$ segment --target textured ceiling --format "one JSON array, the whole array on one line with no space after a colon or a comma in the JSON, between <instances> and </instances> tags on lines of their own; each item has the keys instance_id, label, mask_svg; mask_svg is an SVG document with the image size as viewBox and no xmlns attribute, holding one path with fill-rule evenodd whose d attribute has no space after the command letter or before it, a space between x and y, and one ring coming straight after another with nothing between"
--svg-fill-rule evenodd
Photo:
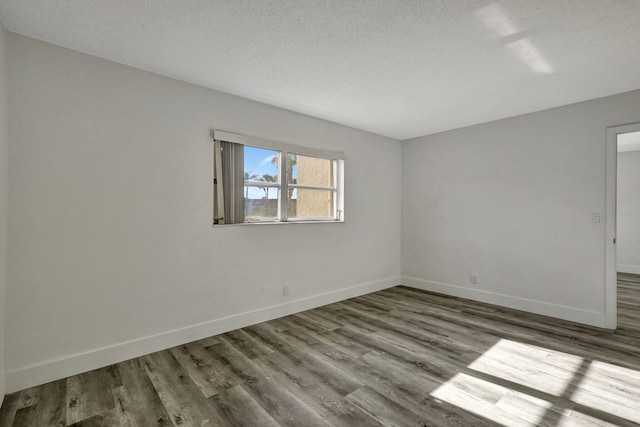
<instances>
[{"instance_id":1,"label":"textured ceiling","mask_svg":"<svg viewBox=\"0 0 640 427\"><path fill-rule=\"evenodd\" d=\"M399 139L404 139L640 88L640 41L640 0L520 0L498 1L444 0L45 0L0 0L0 17L8 30L182 80Z\"/></svg>"}]
</instances>

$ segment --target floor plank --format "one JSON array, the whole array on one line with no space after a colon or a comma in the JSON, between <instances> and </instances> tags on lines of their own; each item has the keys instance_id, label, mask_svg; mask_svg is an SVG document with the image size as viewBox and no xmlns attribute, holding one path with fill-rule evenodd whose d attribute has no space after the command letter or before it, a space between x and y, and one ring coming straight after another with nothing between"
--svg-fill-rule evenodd
<instances>
[{"instance_id":1,"label":"floor plank","mask_svg":"<svg viewBox=\"0 0 640 427\"><path fill-rule=\"evenodd\" d=\"M122 384L121 388L114 389L114 401L121 425L126 426L162 426L166 427L174 425L173 424L161 400L145 370L142 359L134 359L118 364Z\"/></svg>"},{"instance_id":2,"label":"floor plank","mask_svg":"<svg viewBox=\"0 0 640 427\"><path fill-rule=\"evenodd\" d=\"M106 368L92 371L71 377L67 379L66 388L66 424L71 425L92 417L101 413L115 408L112 390L121 385L119 372L117 366L110 366Z\"/></svg>"}]
</instances>

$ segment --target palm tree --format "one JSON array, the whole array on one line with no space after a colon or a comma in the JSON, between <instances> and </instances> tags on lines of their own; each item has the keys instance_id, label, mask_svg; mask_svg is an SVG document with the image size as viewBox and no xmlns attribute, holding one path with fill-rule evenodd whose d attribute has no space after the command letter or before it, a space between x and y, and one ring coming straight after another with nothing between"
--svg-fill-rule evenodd
<instances>
[{"instance_id":1,"label":"palm tree","mask_svg":"<svg viewBox=\"0 0 640 427\"><path fill-rule=\"evenodd\" d=\"M254 171L250 171L248 172L244 172L244 182L250 181L254 181L258 179L260 177L256 174L252 172ZM245 186L245 199L248 199L248 187Z\"/></svg>"},{"instance_id":2,"label":"palm tree","mask_svg":"<svg viewBox=\"0 0 640 427\"><path fill-rule=\"evenodd\" d=\"M265 174L261 177L260 177L259 181L264 182L277 182L277 175L273 176L268 174ZM265 199L268 199L268 193L269 187L264 187L262 188L265 193Z\"/></svg>"},{"instance_id":3,"label":"palm tree","mask_svg":"<svg viewBox=\"0 0 640 427\"><path fill-rule=\"evenodd\" d=\"M288 181L290 184L294 184L297 182L297 178L293 178L293 168L297 163L297 155L293 153L286 153L287 158L286 161L286 178L290 180ZM278 165L278 156L274 156L271 160L272 165ZM288 189L288 199L291 199L293 191L293 189Z\"/></svg>"}]
</instances>

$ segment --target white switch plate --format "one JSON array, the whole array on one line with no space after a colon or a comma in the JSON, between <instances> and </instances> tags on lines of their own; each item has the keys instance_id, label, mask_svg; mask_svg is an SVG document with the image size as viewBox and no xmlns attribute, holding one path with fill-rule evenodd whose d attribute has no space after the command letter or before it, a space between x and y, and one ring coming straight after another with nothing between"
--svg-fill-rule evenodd
<instances>
[{"instance_id":1,"label":"white switch plate","mask_svg":"<svg viewBox=\"0 0 640 427\"><path fill-rule=\"evenodd\" d=\"M478 275L476 273L472 273L470 277L470 280L471 284L477 284L478 282Z\"/></svg>"},{"instance_id":2,"label":"white switch plate","mask_svg":"<svg viewBox=\"0 0 640 427\"><path fill-rule=\"evenodd\" d=\"M592 223L595 224L601 224L602 222L602 214L600 213L593 213L592 216Z\"/></svg>"},{"instance_id":3,"label":"white switch plate","mask_svg":"<svg viewBox=\"0 0 640 427\"><path fill-rule=\"evenodd\" d=\"M283 296L288 296L289 294L290 289L290 285L288 283L284 283L283 286L282 293L283 291Z\"/></svg>"}]
</instances>

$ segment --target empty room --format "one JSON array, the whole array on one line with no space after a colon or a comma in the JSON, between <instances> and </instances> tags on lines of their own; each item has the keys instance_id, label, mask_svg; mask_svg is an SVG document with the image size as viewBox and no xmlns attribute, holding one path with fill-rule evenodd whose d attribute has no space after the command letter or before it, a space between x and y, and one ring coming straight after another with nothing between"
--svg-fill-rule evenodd
<instances>
[{"instance_id":1,"label":"empty room","mask_svg":"<svg viewBox=\"0 0 640 427\"><path fill-rule=\"evenodd\" d=\"M640 426L640 56L640 0L0 0L0 426Z\"/></svg>"}]
</instances>

